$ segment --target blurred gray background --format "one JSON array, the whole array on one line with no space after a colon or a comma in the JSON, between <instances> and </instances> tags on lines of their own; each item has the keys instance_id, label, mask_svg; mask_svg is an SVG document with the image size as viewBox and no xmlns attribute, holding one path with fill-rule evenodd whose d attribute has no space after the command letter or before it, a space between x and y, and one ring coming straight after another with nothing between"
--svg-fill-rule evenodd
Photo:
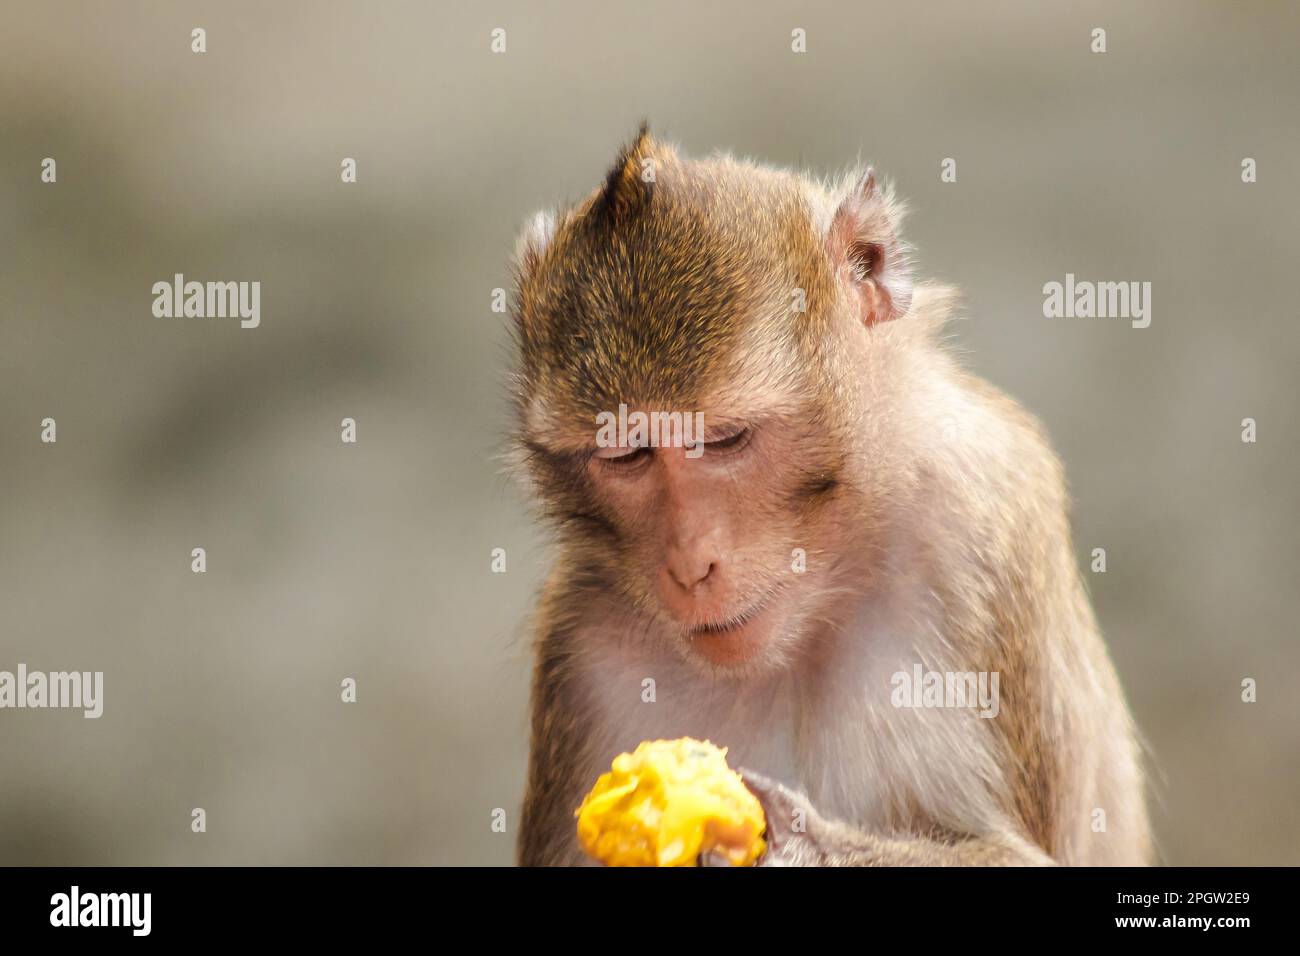
<instances>
[{"instance_id":1,"label":"blurred gray background","mask_svg":"<svg viewBox=\"0 0 1300 956\"><path fill-rule=\"evenodd\" d=\"M507 319L489 310L519 223L533 210L589 191L642 117L695 154L719 148L824 174L868 158L908 197L919 272L961 286L968 318L951 329L966 362L1042 416L1069 467L1080 559L1105 546L1110 570L1087 578L1129 698L1153 754L1156 832L1167 863L1300 863L1300 650L1297 646L1297 416L1300 103L1298 8L1282 3L331 3L6 3L0 56L0 669L104 670L106 714L96 722L69 711L0 711L0 864L508 864L526 756L527 612L546 565L546 541L496 459L506 427ZM178 272L194 279L262 282L262 327L243 331L234 320L153 318L151 285ZM1042 285L1069 272L1082 279L1152 281L1153 322L1042 318ZM341 158L357 158L359 183L340 183ZM342 417L358 420L359 443L340 443ZM1108 30L1108 53L1089 52L1091 28ZM205 546L210 570L191 574L190 550ZM358 679L358 703L339 702L343 677ZM493 547L507 549L508 573L489 573ZM958 160L958 183L939 182L942 158ZM207 29L207 54L190 53L191 28ZM58 420L58 444L38 440L45 416ZM58 184L38 180L45 156L57 158ZM1245 416L1258 419L1258 444L1239 441ZM492 28L507 29L507 53L488 51ZM1259 680L1258 703L1239 700L1245 676ZM191 808L207 810L208 833L190 832ZM1259 183L1240 182L1245 156L1258 160ZM794 27L807 30L808 53L789 52ZM491 832L495 807L508 810L509 834Z\"/></svg>"}]
</instances>

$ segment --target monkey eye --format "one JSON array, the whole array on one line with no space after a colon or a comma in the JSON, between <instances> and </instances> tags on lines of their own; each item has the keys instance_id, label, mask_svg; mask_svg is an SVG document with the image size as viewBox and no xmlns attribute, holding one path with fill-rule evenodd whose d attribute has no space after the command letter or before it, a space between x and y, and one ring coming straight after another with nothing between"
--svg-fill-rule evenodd
<instances>
[{"instance_id":1,"label":"monkey eye","mask_svg":"<svg viewBox=\"0 0 1300 956\"><path fill-rule=\"evenodd\" d=\"M653 449L648 446L638 446L634 447L624 447L598 448L593 456L607 467L624 468L633 466L649 458L653 453Z\"/></svg>"},{"instance_id":2,"label":"monkey eye","mask_svg":"<svg viewBox=\"0 0 1300 956\"><path fill-rule=\"evenodd\" d=\"M704 442L707 452L738 451L746 445L751 437L753 429L749 426L743 426L735 431L722 437Z\"/></svg>"}]
</instances>

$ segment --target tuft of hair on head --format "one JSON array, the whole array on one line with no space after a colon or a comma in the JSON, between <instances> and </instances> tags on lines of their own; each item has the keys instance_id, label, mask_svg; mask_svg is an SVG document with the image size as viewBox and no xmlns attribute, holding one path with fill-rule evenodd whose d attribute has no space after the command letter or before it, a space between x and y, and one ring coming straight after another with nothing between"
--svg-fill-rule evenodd
<instances>
[{"instance_id":1,"label":"tuft of hair on head","mask_svg":"<svg viewBox=\"0 0 1300 956\"><path fill-rule=\"evenodd\" d=\"M621 149L602 186L584 205L563 214L554 210L543 210L536 213L525 223L516 241L513 266L517 280L521 280L534 272L542 261L563 223L577 216L586 216L615 228L624 226L649 204L655 183L656 166L666 155L665 148L650 134L648 122L643 120L635 137Z\"/></svg>"},{"instance_id":2,"label":"tuft of hair on head","mask_svg":"<svg viewBox=\"0 0 1300 956\"><path fill-rule=\"evenodd\" d=\"M615 162L606 175L605 183L592 208L594 214L605 219L612 225L623 225L650 203L655 181L653 165L656 144L649 131L648 122L642 121L637 134L620 152Z\"/></svg>"}]
</instances>

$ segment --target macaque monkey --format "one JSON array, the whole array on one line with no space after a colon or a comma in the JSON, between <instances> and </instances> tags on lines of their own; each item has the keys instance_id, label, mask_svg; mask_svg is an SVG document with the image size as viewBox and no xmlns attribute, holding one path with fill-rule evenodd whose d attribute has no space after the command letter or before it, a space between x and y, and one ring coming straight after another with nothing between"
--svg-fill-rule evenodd
<instances>
[{"instance_id":1,"label":"macaque monkey","mask_svg":"<svg viewBox=\"0 0 1300 956\"><path fill-rule=\"evenodd\" d=\"M567 211L535 215L517 242L514 316L518 464L556 537L557 557L536 613L530 759L517 856L524 865L580 864L574 816L583 795L616 755L647 739L693 736L726 748L768 815L767 865L1142 864L1149 860L1150 843L1137 736L1073 557L1063 470L1034 418L991 386L960 368L940 342L955 294L935 285L913 284L896 201L868 168L830 184L729 157L691 160L642 129L595 192ZM597 421L622 406L635 411L703 413L704 453L638 438L615 447L597 442ZM975 699L975 676L998 696L992 707Z\"/></svg>"}]
</instances>

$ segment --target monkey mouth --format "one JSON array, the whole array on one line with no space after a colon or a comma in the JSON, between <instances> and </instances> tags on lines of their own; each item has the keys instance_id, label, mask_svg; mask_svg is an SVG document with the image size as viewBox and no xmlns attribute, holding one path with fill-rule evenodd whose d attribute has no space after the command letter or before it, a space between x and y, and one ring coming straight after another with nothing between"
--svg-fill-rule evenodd
<instances>
[{"instance_id":1,"label":"monkey mouth","mask_svg":"<svg viewBox=\"0 0 1300 956\"><path fill-rule=\"evenodd\" d=\"M761 602L742 613L730 616L722 621L710 622L692 628L689 633L693 637L701 635L724 635L739 631L760 614L766 602Z\"/></svg>"},{"instance_id":2,"label":"monkey mouth","mask_svg":"<svg viewBox=\"0 0 1300 956\"><path fill-rule=\"evenodd\" d=\"M772 629L769 619L771 606L768 596L741 613L731 615L721 620L710 621L692 628L688 632L690 651L714 667L731 668L742 666L758 656L769 641Z\"/></svg>"},{"instance_id":3,"label":"monkey mouth","mask_svg":"<svg viewBox=\"0 0 1300 956\"><path fill-rule=\"evenodd\" d=\"M687 632L689 637L726 636L740 632L762 615L770 608L782 588L778 585L765 590L745 611L732 614L718 620L711 621L689 628Z\"/></svg>"},{"instance_id":4,"label":"monkey mouth","mask_svg":"<svg viewBox=\"0 0 1300 956\"><path fill-rule=\"evenodd\" d=\"M776 587L765 593L744 611L692 627L686 632L693 648L710 658L723 658L739 660L747 657L765 642L762 635L766 630L762 620L773 605L773 600L780 589Z\"/></svg>"}]
</instances>

